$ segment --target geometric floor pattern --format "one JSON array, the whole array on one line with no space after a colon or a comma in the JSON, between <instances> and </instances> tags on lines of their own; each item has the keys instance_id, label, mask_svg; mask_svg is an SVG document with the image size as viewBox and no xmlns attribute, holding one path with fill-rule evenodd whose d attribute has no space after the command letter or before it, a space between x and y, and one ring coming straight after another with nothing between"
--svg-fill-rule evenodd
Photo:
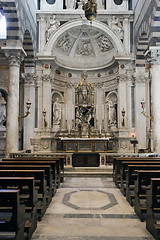
<instances>
[{"instance_id":1,"label":"geometric floor pattern","mask_svg":"<svg viewBox=\"0 0 160 240\"><path fill-rule=\"evenodd\" d=\"M61 185L46 212L41 222L39 222L37 228L32 237L32 240L153 240L153 238L146 229L145 222L140 222L132 207L129 204L119 190L115 186L111 178L101 177L94 178L88 177L66 177L63 184Z\"/></svg>"}]
</instances>

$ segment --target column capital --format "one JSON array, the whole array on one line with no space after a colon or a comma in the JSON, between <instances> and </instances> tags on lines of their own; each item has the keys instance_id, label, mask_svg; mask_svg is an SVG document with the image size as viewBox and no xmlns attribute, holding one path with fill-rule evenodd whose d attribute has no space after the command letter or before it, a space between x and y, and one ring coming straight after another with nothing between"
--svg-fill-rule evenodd
<instances>
[{"instance_id":1,"label":"column capital","mask_svg":"<svg viewBox=\"0 0 160 240\"><path fill-rule=\"evenodd\" d=\"M23 48L19 47L14 47L16 48L10 47L2 47L2 51L3 50L5 54L8 59L10 65L14 65L19 67L25 56L27 56L27 55L24 50Z\"/></svg>"},{"instance_id":2,"label":"column capital","mask_svg":"<svg viewBox=\"0 0 160 240\"><path fill-rule=\"evenodd\" d=\"M22 74L21 75L23 79L24 83L24 84L28 85L32 85L36 82L37 78L37 75L34 73L24 73Z\"/></svg>"},{"instance_id":3,"label":"column capital","mask_svg":"<svg viewBox=\"0 0 160 240\"><path fill-rule=\"evenodd\" d=\"M149 62L153 65L160 65L160 46L153 46L149 47L149 49L146 53L146 57L148 61Z\"/></svg>"}]
</instances>

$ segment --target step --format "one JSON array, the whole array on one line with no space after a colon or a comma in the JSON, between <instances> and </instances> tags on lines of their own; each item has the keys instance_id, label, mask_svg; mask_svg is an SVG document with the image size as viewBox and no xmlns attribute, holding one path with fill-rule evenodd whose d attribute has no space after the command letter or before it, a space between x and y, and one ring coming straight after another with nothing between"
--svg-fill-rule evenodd
<instances>
[{"instance_id":1,"label":"step","mask_svg":"<svg viewBox=\"0 0 160 240\"><path fill-rule=\"evenodd\" d=\"M104 173L100 172L98 173L99 172L92 173L94 172L74 172L76 173L72 172L69 172L65 173L64 171L64 177L113 177L113 174L110 172L106 172Z\"/></svg>"}]
</instances>

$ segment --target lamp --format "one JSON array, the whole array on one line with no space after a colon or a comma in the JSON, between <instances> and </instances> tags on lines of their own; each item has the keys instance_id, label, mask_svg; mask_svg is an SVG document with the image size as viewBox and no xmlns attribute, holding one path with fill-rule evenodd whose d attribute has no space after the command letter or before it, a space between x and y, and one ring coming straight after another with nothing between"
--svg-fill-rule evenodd
<instances>
[{"instance_id":1,"label":"lamp","mask_svg":"<svg viewBox=\"0 0 160 240\"><path fill-rule=\"evenodd\" d=\"M47 127L46 114L46 110L44 109L42 113L44 118L44 127Z\"/></svg>"},{"instance_id":2,"label":"lamp","mask_svg":"<svg viewBox=\"0 0 160 240\"><path fill-rule=\"evenodd\" d=\"M125 112L124 107L122 111L121 111L123 119L122 121L122 125L124 128L125 124L124 120L125 114Z\"/></svg>"},{"instance_id":3,"label":"lamp","mask_svg":"<svg viewBox=\"0 0 160 240\"><path fill-rule=\"evenodd\" d=\"M143 100L141 102L142 112L141 113L145 116L143 117L150 118L151 121L155 119L154 118L153 116L148 116L145 111L144 112L146 102Z\"/></svg>"},{"instance_id":4,"label":"lamp","mask_svg":"<svg viewBox=\"0 0 160 240\"><path fill-rule=\"evenodd\" d=\"M86 4L83 0L83 4L82 8L85 12L85 17L91 22L96 18L97 14L97 5L96 0L88 0L88 1Z\"/></svg>"},{"instance_id":5,"label":"lamp","mask_svg":"<svg viewBox=\"0 0 160 240\"><path fill-rule=\"evenodd\" d=\"M30 113L29 111L31 104L32 103L28 100L26 103L27 111L25 115L23 116L18 116L18 120L20 120L27 117Z\"/></svg>"}]
</instances>

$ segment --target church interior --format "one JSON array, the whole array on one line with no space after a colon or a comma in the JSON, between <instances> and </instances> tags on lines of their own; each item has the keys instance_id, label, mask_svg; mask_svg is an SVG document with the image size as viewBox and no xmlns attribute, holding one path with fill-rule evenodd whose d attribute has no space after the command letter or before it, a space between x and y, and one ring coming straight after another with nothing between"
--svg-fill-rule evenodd
<instances>
[{"instance_id":1,"label":"church interior","mask_svg":"<svg viewBox=\"0 0 160 240\"><path fill-rule=\"evenodd\" d=\"M160 84L159 78L160 68L160 0L154 0L14 0L0 0L0 239L31 240L113 240L145 240L160 239L160 106L159 98Z\"/></svg>"}]
</instances>

